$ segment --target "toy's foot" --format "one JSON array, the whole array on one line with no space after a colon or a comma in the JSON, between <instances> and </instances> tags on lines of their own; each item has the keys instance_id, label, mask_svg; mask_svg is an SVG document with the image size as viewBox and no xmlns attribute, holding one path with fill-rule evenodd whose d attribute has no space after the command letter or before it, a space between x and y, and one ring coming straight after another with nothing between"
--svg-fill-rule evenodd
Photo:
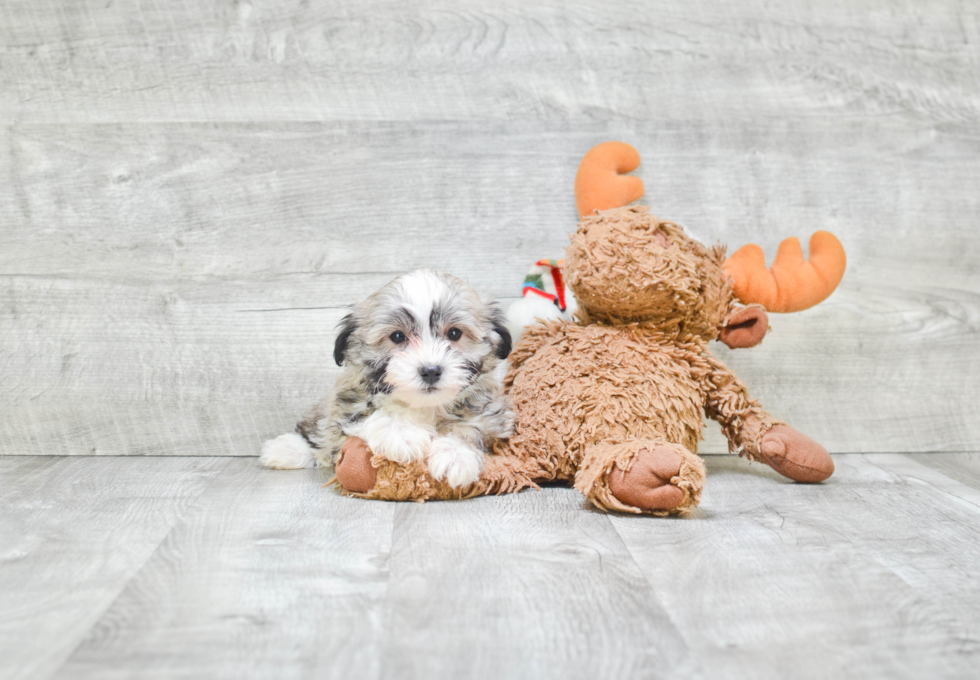
<instances>
[{"instance_id":1,"label":"toy's foot","mask_svg":"<svg viewBox=\"0 0 980 680\"><path fill-rule=\"evenodd\" d=\"M377 479L378 469L370 465L373 453L364 440L357 437L348 437L342 447L335 470L337 480L346 490L357 493L367 493L374 487Z\"/></svg>"},{"instance_id":2,"label":"toy's foot","mask_svg":"<svg viewBox=\"0 0 980 680\"><path fill-rule=\"evenodd\" d=\"M704 464L696 455L681 445L647 439L612 443L600 443L588 449L576 474L575 487L594 505L608 511L643 513L661 516L684 514L698 506L705 477Z\"/></svg>"},{"instance_id":3,"label":"toy's foot","mask_svg":"<svg viewBox=\"0 0 980 680\"><path fill-rule=\"evenodd\" d=\"M618 465L609 473L608 486L613 495L624 504L645 510L671 511L677 508L685 501L686 495L682 489L672 484L671 480L679 475L684 460L680 454L669 446L653 446L639 450L631 462L628 470L623 470Z\"/></svg>"},{"instance_id":4,"label":"toy's foot","mask_svg":"<svg viewBox=\"0 0 980 680\"><path fill-rule=\"evenodd\" d=\"M834 463L826 449L815 441L794 429L784 425L777 425L764 435L760 448L759 460L764 462L777 472L795 481L810 483L820 482L830 477L834 471Z\"/></svg>"}]
</instances>

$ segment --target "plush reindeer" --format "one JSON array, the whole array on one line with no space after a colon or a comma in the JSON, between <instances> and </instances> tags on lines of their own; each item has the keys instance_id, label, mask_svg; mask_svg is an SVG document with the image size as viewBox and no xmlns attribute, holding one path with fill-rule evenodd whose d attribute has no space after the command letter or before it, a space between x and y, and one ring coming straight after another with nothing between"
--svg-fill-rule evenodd
<instances>
[{"instance_id":1,"label":"plush reindeer","mask_svg":"<svg viewBox=\"0 0 980 680\"><path fill-rule=\"evenodd\" d=\"M784 240L772 268L767 270L761 248L747 244L726 260L724 246L706 247L686 235L681 226L654 217L646 206L624 206L644 194L640 179L621 175L639 166L639 155L631 146L614 142L596 146L583 158L576 180L576 197L581 220L567 250L564 274L579 304L575 321L552 321L529 326L511 355L505 385L516 411L516 434L507 441L496 441L479 482L459 490L432 479L421 465L401 466L372 455L362 440L348 439L336 467L338 481L346 491L363 497L398 500L448 499L514 491L546 481L571 481L592 504L607 510L664 515L687 512L698 504L704 480L704 465L696 453L702 434L702 412L720 423L731 452L766 464L784 476L800 482L819 482L831 476L834 465L826 449L762 409L736 375L710 352L708 342L717 339L734 348L759 344L769 327L766 313L804 310L828 297L842 279L846 258L839 240L825 231L811 237L809 262L804 259L797 239Z\"/></svg>"}]
</instances>

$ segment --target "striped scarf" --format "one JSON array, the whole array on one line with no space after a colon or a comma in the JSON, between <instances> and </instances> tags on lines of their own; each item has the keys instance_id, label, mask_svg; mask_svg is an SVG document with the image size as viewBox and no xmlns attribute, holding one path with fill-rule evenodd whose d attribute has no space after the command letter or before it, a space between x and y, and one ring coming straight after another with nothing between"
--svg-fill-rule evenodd
<instances>
[{"instance_id":1,"label":"striped scarf","mask_svg":"<svg viewBox=\"0 0 980 680\"><path fill-rule=\"evenodd\" d=\"M553 302L561 312L567 311L565 287L561 270L564 265L564 260L542 259L537 261L529 271L524 280L522 295L526 296L530 293L543 297Z\"/></svg>"}]
</instances>

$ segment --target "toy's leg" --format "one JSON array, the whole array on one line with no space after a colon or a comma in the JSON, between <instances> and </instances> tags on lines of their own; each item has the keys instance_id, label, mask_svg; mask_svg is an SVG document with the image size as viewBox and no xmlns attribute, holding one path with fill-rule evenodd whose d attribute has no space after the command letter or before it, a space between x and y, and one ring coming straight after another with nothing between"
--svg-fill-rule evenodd
<instances>
[{"instance_id":1,"label":"toy's leg","mask_svg":"<svg viewBox=\"0 0 980 680\"><path fill-rule=\"evenodd\" d=\"M335 469L338 482L345 493L363 498L402 501L417 501L467 498L476 496L516 492L527 487L537 487L534 481L535 469L534 463L504 452L487 456L480 478L474 484L454 489L447 482L433 479L424 461L401 465L374 454L364 441L355 437L349 437L342 447Z\"/></svg>"},{"instance_id":2,"label":"toy's leg","mask_svg":"<svg viewBox=\"0 0 980 680\"><path fill-rule=\"evenodd\" d=\"M705 477L704 465L700 458L682 446L654 440L633 440L625 442L596 444L587 451L575 479L575 485L593 504L602 509L638 513L643 512L660 516L686 513L696 507L699 501Z\"/></svg>"}]
</instances>

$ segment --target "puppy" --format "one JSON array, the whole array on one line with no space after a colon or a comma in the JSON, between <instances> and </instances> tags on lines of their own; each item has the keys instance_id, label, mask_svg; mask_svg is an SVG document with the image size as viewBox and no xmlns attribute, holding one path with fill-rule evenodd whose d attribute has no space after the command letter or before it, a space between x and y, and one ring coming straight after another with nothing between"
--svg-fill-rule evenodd
<instances>
[{"instance_id":1,"label":"puppy","mask_svg":"<svg viewBox=\"0 0 980 680\"><path fill-rule=\"evenodd\" d=\"M362 437L373 451L397 463L425 460L432 476L457 488L478 480L490 440L512 436L514 420L508 397L502 391L503 362L511 351L511 339L502 313L494 303L487 302L462 281L448 274L422 269L398 277L360 303L341 321L333 358L343 369L333 392L298 423L295 431L264 443L260 460L268 468L288 469L333 464L347 436Z\"/></svg>"}]
</instances>

